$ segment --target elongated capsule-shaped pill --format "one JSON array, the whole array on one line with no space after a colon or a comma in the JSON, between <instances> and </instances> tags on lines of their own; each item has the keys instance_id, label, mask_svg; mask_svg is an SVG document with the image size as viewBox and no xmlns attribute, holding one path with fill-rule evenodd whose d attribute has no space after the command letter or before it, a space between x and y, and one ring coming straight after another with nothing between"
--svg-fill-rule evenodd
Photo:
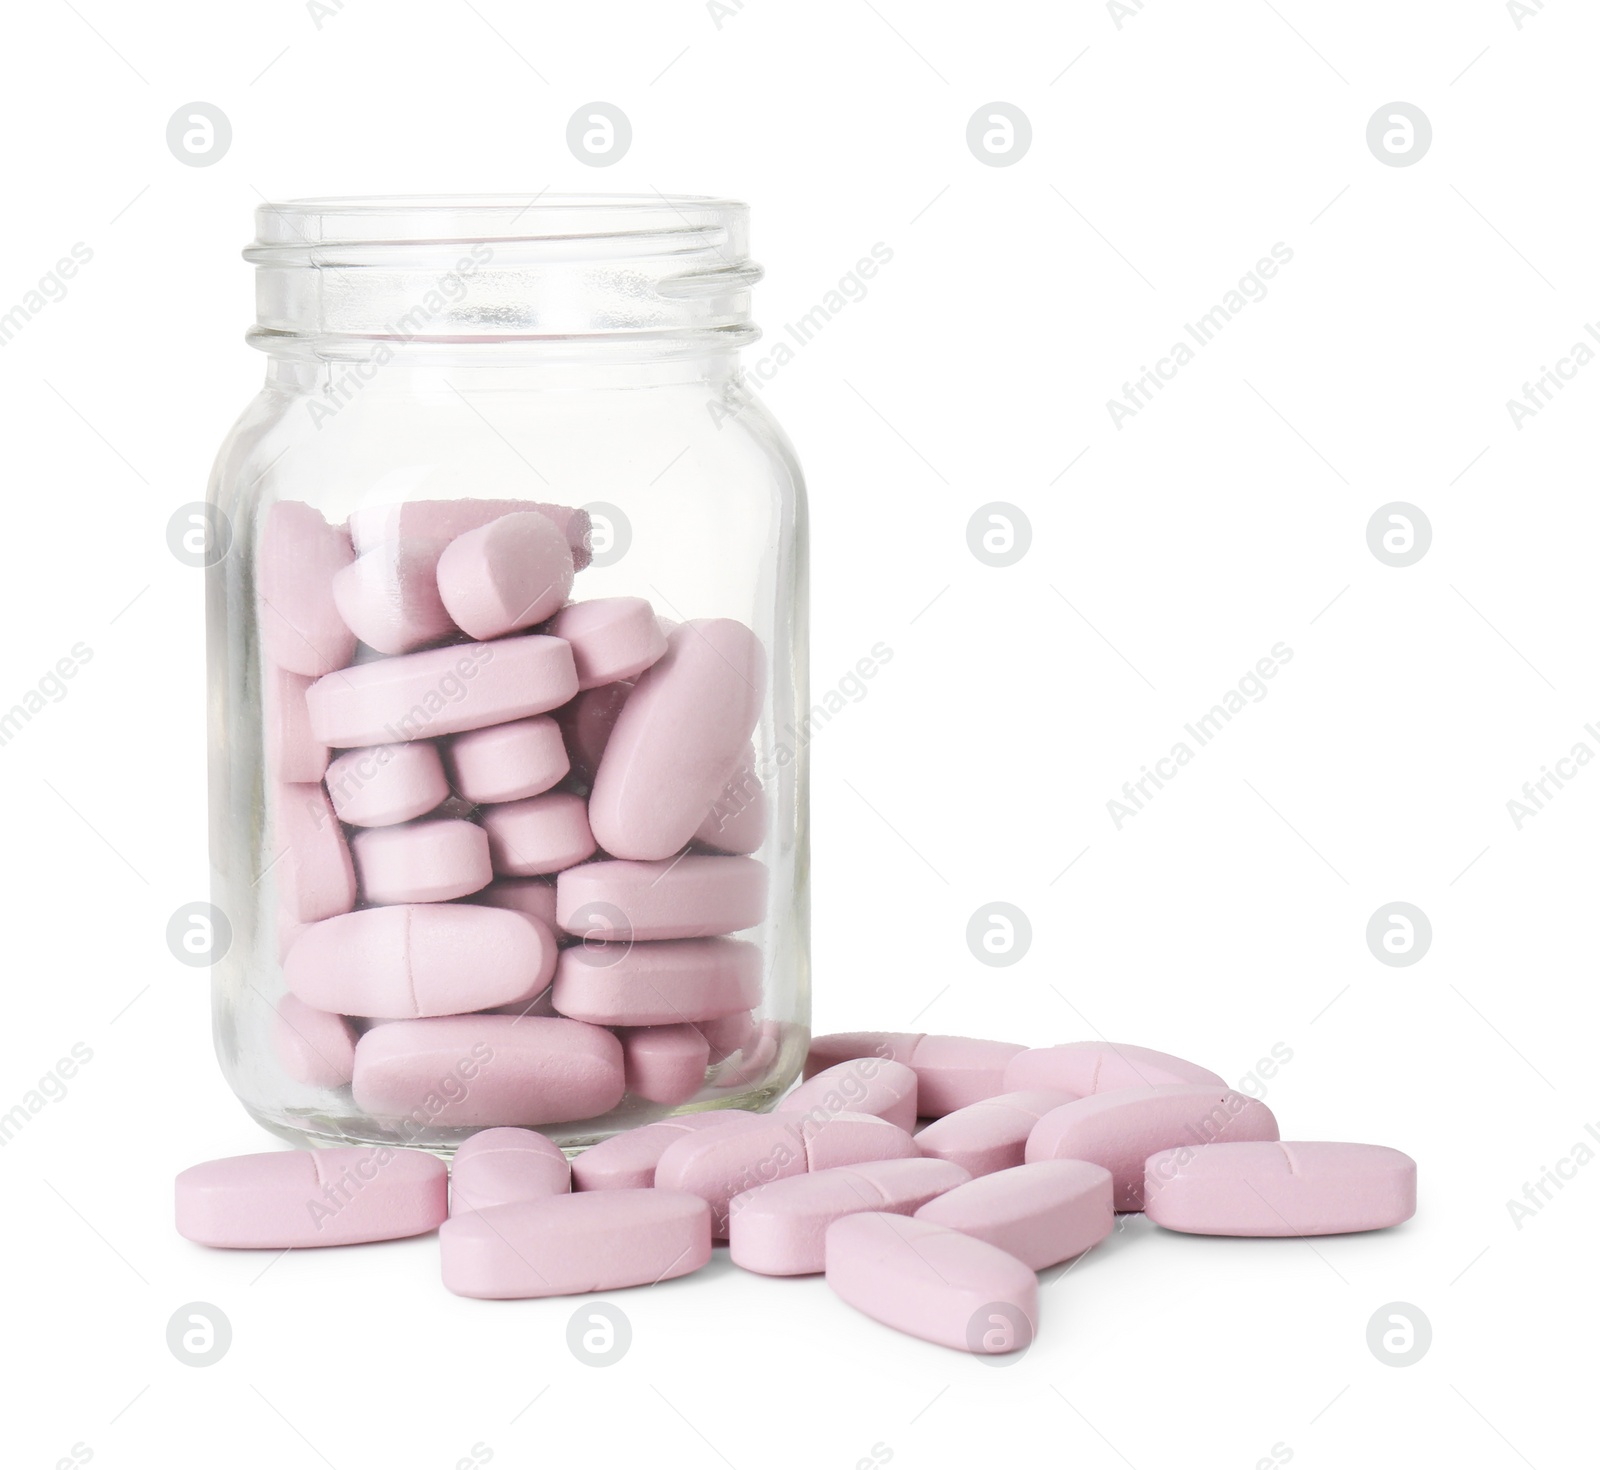
<instances>
[{"instance_id":1,"label":"elongated capsule-shaped pill","mask_svg":"<svg viewBox=\"0 0 1600 1470\"><path fill-rule=\"evenodd\" d=\"M875 1055L905 1063L917 1073L919 1081L918 1104L920 1116L934 1118L1008 1090L1003 1081L1009 1060L1026 1048L1010 1043L955 1036L888 1032L858 1032L827 1035L813 1038L804 1071L807 1078L826 1068L854 1058Z\"/></svg>"},{"instance_id":2,"label":"elongated capsule-shaped pill","mask_svg":"<svg viewBox=\"0 0 1600 1470\"><path fill-rule=\"evenodd\" d=\"M924 1156L955 1161L975 1177L1024 1164L1028 1135L1045 1114L1076 1099L1074 1093L1037 1089L1005 1093L951 1112L929 1124L917 1134L918 1149Z\"/></svg>"},{"instance_id":3,"label":"elongated capsule-shaped pill","mask_svg":"<svg viewBox=\"0 0 1600 1470\"><path fill-rule=\"evenodd\" d=\"M1090 1041L1024 1050L1008 1062L1004 1078L1006 1091L1041 1088L1062 1090L1082 1097L1125 1087L1188 1084L1227 1086L1221 1077L1207 1069L1170 1054L1130 1044Z\"/></svg>"},{"instance_id":4,"label":"elongated capsule-shaped pill","mask_svg":"<svg viewBox=\"0 0 1600 1470\"><path fill-rule=\"evenodd\" d=\"M916 1210L916 1218L941 1224L999 1247L1037 1271L1070 1259L1105 1239L1114 1228L1113 1180L1109 1171L1098 1164L1065 1159L1026 1164L982 1176L951 1190Z\"/></svg>"},{"instance_id":5,"label":"elongated capsule-shaped pill","mask_svg":"<svg viewBox=\"0 0 1600 1470\"><path fill-rule=\"evenodd\" d=\"M350 1148L260 1153L215 1160L184 1170L176 1179L176 1221L179 1234L200 1244L228 1248L284 1249L378 1241L422 1234L435 1229L446 1217L446 1168L442 1161L428 1154L389 1147Z\"/></svg>"},{"instance_id":6,"label":"elongated capsule-shaped pill","mask_svg":"<svg viewBox=\"0 0 1600 1470\"><path fill-rule=\"evenodd\" d=\"M917 1117L918 1075L904 1064L874 1057L866 1057L839 1064L813 1076L777 1103L776 1114L816 1112L820 1117L846 1110L878 1117L908 1131L915 1129Z\"/></svg>"},{"instance_id":7,"label":"elongated capsule-shaped pill","mask_svg":"<svg viewBox=\"0 0 1600 1470\"><path fill-rule=\"evenodd\" d=\"M1227 1088L1194 1084L1123 1088L1088 1096L1047 1113L1031 1131L1024 1155L1028 1164L1047 1159L1078 1159L1102 1165L1113 1173L1115 1208L1120 1212L1136 1212L1144 1208L1145 1161L1154 1153L1186 1145L1193 1148L1220 1142L1276 1141L1279 1129L1273 1113L1261 1102Z\"/></svg>"},{"instance_id":8,"label":"elongated capsule-shaped pill","mask_svg":"<svg viewBox=\"0 0 1600 1470\"><path fill-rule=\"evenodd\" d=\"M495 1127L476 1133L457 1148L450 1168L450 1211L452 1216L474 1210L570 1193L570 1167L563 1150L542 1135L525 1128Z\"/></svg>"},{"instance_id":9,"label":"elongated capsule-shaped pill","mask_svg":"<svg viewBox=\"0 0 1600 1470\"><path fill-rule=\"evenodd\" d=\"M709 1212L704 1200L689 1194L653 1189L573 1194L467 1212L450 1219L439 1232L444 1286L460 1296L500 1299L534 1298L595 1292L652 1284L695 1271L708 1262L712 1247Z\"/></svg>"},{"instance_id":10,"label":"elongated capsule-shaped pill","mask_svg":"<svg viewBox=\"0 0 1600 1470\"><path fill-rule=\"evenodd\" d=\"M1325 1235L1387 1228L1411 1218L1416 1208L1416 1162L1396 1149L1353 1142L1218 1142L1202 1147L1183 1146L1154 1153L1145 1164L1145 1214L1166 1229L1195 1234L1260 1237Z\"/></svg>"}]
</instances>

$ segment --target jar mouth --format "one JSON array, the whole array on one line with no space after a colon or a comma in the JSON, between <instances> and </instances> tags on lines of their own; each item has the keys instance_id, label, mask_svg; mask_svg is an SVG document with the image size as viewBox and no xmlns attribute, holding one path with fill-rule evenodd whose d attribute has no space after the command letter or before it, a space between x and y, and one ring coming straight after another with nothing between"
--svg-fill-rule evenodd
<instances>
[{"instance_id":1,"label":"jar mouth","mask_svg":"<svg viewBox=\"0 0 1600 1470\"><path fill-rule=\"evenodd\" d=\"M362 340L414 346L490 341L502 345L586 339L704 339L736 346L757 336L749 314L749 291L763 273L748 254L748 206L722 197L652 193L588 194L545 192L529 195L434 195L307 198L265 203L256 210L257 240L243 252L257 271L257 323L250 340L271 350L341 356Z\"/></svg>"}]
</instances>

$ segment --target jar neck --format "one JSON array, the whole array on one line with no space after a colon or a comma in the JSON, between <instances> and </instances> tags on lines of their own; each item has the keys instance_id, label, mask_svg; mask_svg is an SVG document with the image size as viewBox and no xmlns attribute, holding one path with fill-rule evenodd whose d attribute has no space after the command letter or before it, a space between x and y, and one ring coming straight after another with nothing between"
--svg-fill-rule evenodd
<instances>
[{"instance_id":1,"label":"jar neck","mask_svg":"<svg viewBox=\"0 0 1600 1470\"><path fill-rule=\"evenodd\" d=\"M750 291L762 272L748 256L748 211L741 203L684 196L545 196L531 198L483 197L316 200L264 205L257 211L258 239L244 254L256 267L257 322L248 339L280 360L369 363L376 354L413 360L602 365L687 363L729 356L759 335L750 317Z\"/></svg>"}]
</instances>

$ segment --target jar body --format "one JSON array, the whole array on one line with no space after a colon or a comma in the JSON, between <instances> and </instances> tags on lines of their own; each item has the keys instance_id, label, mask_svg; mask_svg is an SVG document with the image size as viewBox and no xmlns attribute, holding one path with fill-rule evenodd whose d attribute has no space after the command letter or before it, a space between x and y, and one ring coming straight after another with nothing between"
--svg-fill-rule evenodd
<instances>
[{"instance_id":1,"label":"jar body","mask_svg":"<svg viewBox=\"0 0 1600 1470\"><path fill-rule=\"evenodd\" d=\"M766 1105L798 1074L809 1020L806 792L805 495L791 450L762 407L737 393L733 352L546 352L524 345L391 343L380 339L327 353L281 353L219 455L211 495L232 546L208 571L213 899L233 930L214 968L215 1043L225 1074L248 1111L269 1130L302 1143L400 1143L445 1152L483 1126L533 1126L570 1149L678 1111ZM710 793L691 831L683 813Z\"/></svg>"}]
</instances>

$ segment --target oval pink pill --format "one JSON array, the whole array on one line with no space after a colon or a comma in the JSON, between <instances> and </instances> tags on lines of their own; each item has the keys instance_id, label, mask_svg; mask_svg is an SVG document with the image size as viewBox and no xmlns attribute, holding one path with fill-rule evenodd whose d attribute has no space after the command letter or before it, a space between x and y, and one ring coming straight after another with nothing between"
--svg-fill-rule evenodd
<instances>
[{"instance_id":1,"label":"oval pink pill","mask_svg":"<svg viewBox=\"0 0 1600 1470\"><path fill-rule=\"evenodd\" d=\"M437 560L438 595L457 626L476 640L494 639L544 621L561 607L571 589L574 572L573 556L564 533L552 520L533 510L508 514L452 540Z\"/></svg>"},{"instance_id":2,"label":"oval pink pill","mask_svg":"<svg viewBox=\"0 0 1600 1470\"><path fill-rule=\"evenodd\" d=\"M1055 1160L1017 1166L989 1174L953 1189L916 1210L916 1218L940 1224L996 1246L1037 1272L1078 1255L1107 1237L1115 1225L1112 1174L1102 1166L1078 1160Z\"/></svg>"},{"instance_id":3,"label":"oval pink pill","mask_svg":"<svg viewBox=\"0 0 1600 1470\"><path fill-rule=\"evenodd\" d=\"M744 1269L767 1275L795 1275L821 1272L825 1265L824 1241L828 1225L845 1215L867 1211L882 1211L905 1215L915 1214L926 1202L968 1181L966 1171L940 1160L905 1158L845 1166L778 1180L735 1197L729 1205L729 1242L731 1259Z\"/></svg>"},{"instance_id":4,"label":"oval pink pill","mask_svg":"<svg viewBox=\"0 0 1600 1470\"><path fill-rule=\"evenodd\" d=\"M813 1113L823 1117L846 1110L878 1117L908 1131L915 1128L917 1117L918 1075L902 1063L867 1056L819 1072L778 1102L775 1113Z\"/></svg>"},{"instance_id":5,"label":"oval pink pill","mask_svg":"<svg viewBox=\"0 0 1600 1470\"><path fill-rule=\"evenodd\" d=\"M495 803L516 801L548 791L568 774L569 760L559 725L551 716L536 716L459 734L449 741L449 757L458 794L472 803Z\"/></svg>"},{"instance_id":6,"label":"oval pink pill","mask_svg":"<svg viewBox=\"0 0 1600 1470\"><path fill-rule=\"evenodd\" d=\"M1102 1165L1113 1173L1115 1208L1120 1212L1135 1212L1143 1209L1145 1162L1153 1153L1186 1145L1192 1147L1220 1142L1277 1141L1279 1125L1265 1104L1225 1087L1188 1084L1131 1087L1090 1095L1045 1114L1030 1134L1024 1155L1029 1164L1049 1159L1078 1159Z\"/></svg>"},{"instance_id":7,"label":"oval pink pill","mask_svg":"<svg viewBox=\"0 0 1600 1470\"><path fill-rule=\"evenodd\" d=\"M333 578L354 559L349 537L341 527L330 526L318 511L302 502L284 501L268 507L262 525L256 564L256 583L263 651L272 663L291 672L316 677L347 666L355 653L356 638L342 620L333 595Z\"/></svg>"},{"instance_id":8,"label":"oval pink pill","mask_svg":"<svg viewBox=\"0 0 1600 1470\"><path fill-rule=\"evenodd\" d=\"M684 1135L722 1126L737 1127L766 1126L766 1116L730 1109L686 1114L618 1133L579 1154L572 1162L573 1190L595 1190L652 1187L660 1157L671 1144Z\"/></svg>"},{"instance_id":9,"label":"oval pink pill","mask_svg":"<svg viewBox=\"0 0 1600 1470\"><path fill-rule=\"evenodd\" d=\"M666 652L667 640L648 601L635 597L615 597L577 603L562 609L552 618L546 631L571 643L581 690L587 690L634 677L655 663Z\"/></svg>"},{"instance_id":10,"label":"oval pink pill","mask_svg":"<svg viewBox=\"0 0 1600 1470\"><path fill-rule=\"evenodd\" d=\"M953 1161L976 1177L1024 1164L1027 1138L1038 1121L1047 1113L1076 1099L1072 1093L1039 1089L1005 1093L951 1112L931 1123L916 1135L919 1151L925 1156Z\"/></svg>"},{"instance_id":11,"label":"oval pink pill","mask_svg":"<svg viewBox=\"0 0 1600 1470\"><path fill-rule=\"evenodd\" d=\"M362 827L390 826L417 818L437 808L450 794L439 752L430 742L420 742L353 749L334 759L327 768L326 786L335 811L343 822Z\"/></svg>"},{"instance_id":12,"label":"oval pink pill","mask_svg":"<svg viewBox=\"0 0 1600 1470\"><path fill-rule=\"evenodd\" d=\"M440 1237L443 1282L456 1295L494 1299L518 1299L589 1293L651 1284L690 1273L705 1265L712 1253L709 1213L704 1201L690 1195L652 1189L573 1194L461 1214L442 1226Z\"/></svg>"},{"instance_id":13,"label":"oval pink pill","mask_svg":"<svg viewBox=\"0 0 1600 1470\"><path fill-rule=\"evenodd\" d=\"M356 1106L381 1117L412 1117L437 1126L532 1126L590 1118L611 1111L622 1099L624 1087L621 1047L611 1032L565 1019L474 1014L379 1024L363 1034L357 1045L352 1087Z\"/></svg>"},{"instance_id":14,"label":"oval pink pill","mask_svg":"<svg viewBox=\"0 0 1600 1470\"><path fill-rule=\"evenodd\" d=\"M529 876L552 874L582 862L597 850L584 799L575 793L550 791L537 796L487 807L481 817L489 842L494 871L500 875Z\"/></svg>"},{"instance_id":15,"label":"oval pink pill","mask_svg":"<svg viewBox=\"0 0 1600 1470\"><path fill-rule=\"evenodd\" d=\"M826 1280L837 1296L869 1317L910 1335L963 1351L992 1354L1014 1351L1031 1344L1038 1321L1038 1282L1033 1270L993 1245L931 1222L889 1213L856 1213L832 1222L825 1238Z\"/></svg>"},{"instance_id":16,"label":"oval pink pill","mask_svg":"<svg viewBox=\"0 0 1600 1470\"><path fill-rule=\"evenodd\" d=\"M556 1008L564 1015L602 1025L647 1026L702 1021L753 1009L761 1000L762 955L759 947L745 941L714 938L571 946L561 952L553 988Z\"/></svg>"},{"instance_id":17,"label":"oval pink pill","mask_svg":"<svg viewBox=\"0 0 1600 1470\"><path fill-rule=\"evenodd\" d=\"M459 644L377 660L318 679L306 693L313 735L330 746L347 748L403 742L461 732L545 712L565 703L577 691L570 647L560 640L535 634L492 643Z\"/></svg>"},{"instance_id":18,"label":"oval pink pill","mask_svg":"<svg viewBox=\"0 0 1600 1470\"><path fill-rule=\"evenodd\" d=\"M1003 1079L1010 1060L1026 1048L1010 1043L962 1037L916 1033L862 1032L827 1035L812 1040L805 1067L805 1077L843 1061L875 1054L907 1064L919 1075L919 1114L932 1119L1006 1091Z\"/></svg>"},{"instance_id":19,"label":"oval pink pill","mask_svg":"<svg viewBox=\"0 0 1600 1470\"><path fill-rule=\"evenodd\" d=\"M446 1219L447 1171L442 1161L428 1154L395 1148L348 1148L254 1154L216 1160L184 1170L176 1179L176 1220L178 1232L191 1241L216 1248L283 1249L370 1242L420 1235L436 1228Z\"/></svg>"},{"instance_id":20,"label":"oval pink pill","mask_svg":"<svg viewBox=\"0 0 1600 1470\"><path fill-rule=\"evenodd\" d=\"M708 937L728 934L759 924L766 913L767 869L751 858L689 855L657 862L603 861L568 869L557 879L558 918L564 931L593 940L648 940Z\"/></svg>"},{"instance_id":21,"label":"oval pink pill","mask_svg":"<svg viewBox=\"0 0 1600 1470\"><path fill-rule=\"evenodd\" d=\"M1180 1057L1133 1045L1093 1041L1026 1050L1013 1057L1007 1065L1004 1078L1006 1091L1040 1088L1062 1090L1081 1097L1126 1087L1186 1084L1226 1087L1222 1077Z\"/></svg>"},{"instance_id":22,"label":"oval pink pill","mask_svg":"<svg viewBox=\"0 0 1600 1470\"><path fill-rule=\"evenodd\" d=\"M915 1147L909 1134L879 1119L845 1113L836 1115L816 1127L800 1119L766 1118L763 1127L732 1132L714 1129L677 1139L662 1154L656 1170L655 1187L696 1193L711 1203L714 1235L721 1240L727 1236L729 1202L733 1197L777 1179L872 1160L915 1157Z\"/></svg>"},{"instance_id":23,"label":"oval pink pill","mask_svg":"<svg viewBox=\"0 0 1600 1470\"><path fill-rule=\"evenodd\" d=\"M691 620L671 632L666 654L639 678L618 717L602 756L590 800L590 820L601 846L615 857L649 861L672 857L693 836L736 767L760 715L766 692L766 655L760 641L744 624L728 619Z\"/></svg>"},{"instance_id":24,"label":"oval pink pill","mask_svg":"<svg viewBox=\"0 0 1600 1470\"><path fill-rule=\"evenodd\" d=\"M285 1074L296 1081L315 1088L335 1089L348 1085L352 1077L356 1039L354 1028L346 1017L312 1008L292 994L284 994L276 1005L274 1021L274 1049Z\"/></svg>"},{"instance_id":25,"label":"oval pink pill","mask_svg":"<svg viewBox=\"0 0 1600 1470\"><path fill-rule=\"evenodd\" d=\"M365 830L356 834L350 844L361 891L368 904L401 904L443 901L467 896L486 886L493 878L488 838L481 827L462 819L442 819Z\"/></svg>"},{"instance_id":26,"label":"oval pink pill","mask_svg":"<svg viewBox=\"0 0 1600 1470\"><path fill-rule=\"evenodd\" d=\"M264 742L268 770L278 780L287 783L313 783L321 780L329 762L329 749L312 736L305 694L312 682L311 678L268 665L262 671Z\"/></svg>"},{"instance_id":27,"label":"oval pink pill","mask_svg":"<svg viewBox=\"0 0 1600 1470\"><path fill-rule=\"evenodd\" d=\"M487 1128L463 1142L455 1152L450 1171L450 1210L452 1217L466 1212L565 1194L570 1191L570 1167L563 1150L542 1135L523 1128Z\"/></svg>"},{"instance_id":28,"label":"oval pink pill","mask_svg":"<svg viewBox=\"0 0 1600 1470\"><path fill-rule=\"evenodd\" d=\"M1387 1228L1411 1219L1416 1209L1416 1163L1403 1152L1382 1146L1333 1142L1261 1142L1223 1142L1164 1150L1149 1157L1145 1167L1145 1214L1162 1227L1186 1233L1252 1237L1317 1236Z\"/></svg>"},{"instance_id":29,"label":"oval pink pill","mask_svg":"<svg viewBox=\"0 0 1600 1470\"><path fill-rule=\"evenodd\" d=\"M277 788L275 826L280 855L276 863L283 902L288 913L301 923L312 923L346 913L354 907L357 891L354 867L343 832L322 785L282 785Z\"/></svg>"},{"instance_id":30,"label":"oval pink pill","mask_svg":"<svg viewBox=\"0 0 1600 1470\"><path fill-rule=\"evenodd\" d=\"M524 916L507 910L473 905L422 903L364 909L315 924L296 940L283 963L287 987L309 1005L342 1014L390 1018L449 1015L530 1000L547 986L556 961L545 932Z\"/></svg>"}]
</instances>

